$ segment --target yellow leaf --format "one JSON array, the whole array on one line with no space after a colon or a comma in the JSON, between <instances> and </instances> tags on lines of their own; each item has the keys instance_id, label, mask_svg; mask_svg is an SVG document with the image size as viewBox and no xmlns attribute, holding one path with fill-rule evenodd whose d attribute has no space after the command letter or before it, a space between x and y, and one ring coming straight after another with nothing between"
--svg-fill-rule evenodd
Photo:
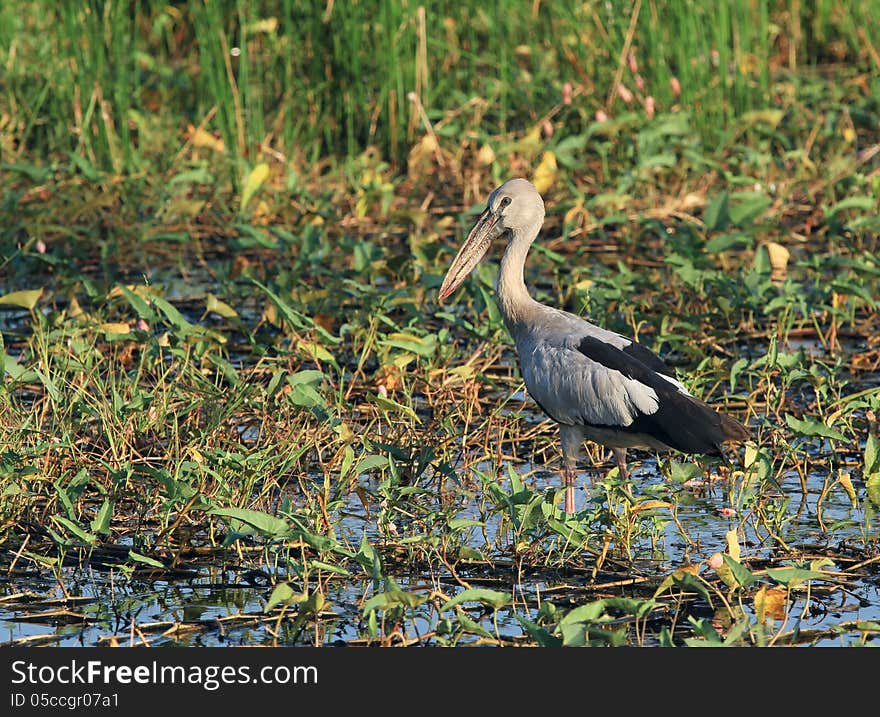
<instances>
[{"instance_id":1,"label":"yellow leaf","mask_svg":"<svg viewBox=\"0 0 880 717\"><path fill-rule=\"evenodd\" d=\"M773 619L780 620L784 619L785 615L786 597L786 591L779 588L770 588L763 586L756 594L754 598L755 612L759 622L764 622L768 617Z\"/></svg>"},{"instance_id":2,"label":"yellow leaf","mask_svg":"<svg viewBox=\"0 0 880 717\"><path fill-rule=\"evenodd\" d=\"M130 324L122 322L107 322L100 324L99 329L106 334L127 334L131 332Z\"/></svg>"},{"instance_id":3,"label":"yellow leaf","mask_svg":"<svg viewBox=\"0 0 880 717\"><path fill-rule=\"evenodd\" d=\"M714 569L716 573L729 588L736 589L739 585L739 584L729 566L726 563Z\"/></svg>"},{"instance_id":4,"label":"yellow leaf","mask_svg":"<svg viewBox=\"0 0 880 717\"><path fill-rule=\"evenodd\" d=\"M339 436L340 440L347 443L352 441L356 436L355 432L351 429L347 423L343 422L334 428Z\"/></svg>"},{"instance_id":5,"label":"yellow leaf","mask_svg":"<svg viewBox=\"0 0 880 717\"><path fill-rule=\"evenodd\" d=\"M667 502L659 500L646 500L635 504L630 511L634 514L637 514L643 511L648 510L671 507L671 504Z\"/></svg>"},{"instance_id":6,"label":"yellow leaf","mask_svg":"<svg viewBox=\"0 0 880 717\"><path fill-rule=\"evenodd\" d=\"M844 128L842 133L844 138L846 142L850 144L854 142L856 138L856 134L855 130L851 127Z\"/></svg>"},{"instance_id":7,"label":"yellow leaf","mask_svg":"<svg viewBox=\"0 0 880 717\"><path fill-rule=\"evenodd\" d=\"M783 110L770 109L765 110L755 110L744 113L741 118L741 122L746 125L751 126L761 124L765 124L775 128L784 116Z\"/></svg>"},{"instance_id":8,"label":"yellow leaf","mask_svg":"<svg viewBox=\"0 0 880 717\"><path fill-rule=\"evenodd\" d=\"M85 313L78 301L74 295L69 302L67 315L71 318L75 318L84 315Z\"/></svg>"},{"instance_id":9,"label":"yellow leaf","mask_svg":"<svg viewBox=\"0 0 880 717\"><path fill-rule=\"evenodd\" d=\"M435 135L429 133L422 136L419 142L414 145L409 154L409 164L417 165L426 160L433 161L435 154L440 148ZM366 175L362 179L361 186L370 186L374 180L372 174Z\"/></svg>"},{"instance_id":10,"label":"yellow leaf","mask_svg":"<svg viewBox=\"0 0 880 717\"><path fill-rule=\"evenodd\" d=\"M477 153L477 163L484 166L490 166L495 160L496 156L490 145L484 144Z\"/></svg>"},{"instance_id":11,"label":"yellow leaf","mask_svg":"<svg viewBox=\"0 0 880 717\"><path fill-rule=\"evenodd\" d=\"M536 125L523 137L511 145L509 149L529 159L535 156L543 145L543 142L541 137L542 129L540 125Z\"/></svg>"},{"instance_id":12,"label":"yellow leaf","mask_svg":"<svg viewBox=\"0 0 880 717\"><path fill-rule=\"evenodd\" d=\"M206 305L206 311L209 312L215 313L225 318L234 318L238 316L237 312L230 306L226 303L220 300L213 294L209 293L207 296Z\"/></svg>"},{"instance_id":13,"label":"yellow leaf","mask_svg":"<svg viewBox=\"0 0 880 717\"><path fill-rule=\"evenodd\" d=\"M325 348L319 344L301 339L297 343L297 348L312 358L320 361L335 362L333 355Z\"/></svg>"},{"instance_id":14,"label":"yellow leaf","mask_svg":"<svg viewBox=\"0 0 880 717\"><path fill-rule=\"evenodd\" d=\"M270 17L265 19L255 21L247 26L247 30L248 34L263 33L272 34L276 32L278 25L278 19L275 17Z\"/></svg>"},{"instance_id":15,"label":"yellow leaf","mask_svg":"<svg viewBox=\"0 0 880 717\"><path fill-rule=\"evenodd\" d=\"M264 162L258 164L250 171L245 180L242 192L240 210L243 211L253 196L265 182L269 175L269 165Z\"/></svg>"},{"instance_id":16,"label":"yellow leaf","mask_svg":"<svg viewBox=\"0 0 880 717\"><path fill-rule=\"evenodd\" d=\"M539 193L543 193L550 189L554 183L557 175L557 164L555 154L550 151L545 151L539 165L534 172L533 183Z\"/></svg>"},{"instance_id":17,"label":"yellow leaf","mask_svg":"<svg viewBox=\"0 0 880 717\"><path fill-rule=\"evenodd\" d=\"M33 310L42 295L42 289L24 290L12 292L0 297L0 305L9 305L18 306L29 310Z\"/></svg>"},{"instance_id":18,"label":"yellow leaf","mask_svg":"<svg viewBox=\"0 0 880 717\"><path fill-rule=\"evenodd\" d=\"M730 557L739 562L741 553L736 529L732 529L726 533L727 552Z\"/></svg>"},{"instance_id":19,"label":"yellow leaf","mask_svg":"<svg viewBox=\"0 0 880 717\"><path fill-rule=\"evenodd\" d=\"M838 481L845 490L849 496L853 507L856 508L858 505L857 496L849 472L841 472L838 477Z\"/></svg>"},{"instance_id":20,"label":"yellow leaf","mask_svg":"<svg viewBox=\"0 0 880 717\"><path fill-rule=\"evenodd\" d=\"M193 146L201 148L207 148L221 154L225 152L225 145L223 139L215 137L214 135L201 128L193 128L191 124L189 127Z\"/></svg>"},{"instance_id":21,"label":"yellow leaf","mask_svg":"<svg viewBox=\"0 0 880 717\"><path fill-rule=\"evenodd\" d=\"M267 299L263 310L262 317L273 326L280 327L281 323L276 306L273 302Z\"/></svg>"},{"instance_id":22,"label":"yellow leaf","mask_svg":"<svg viewBox=\"0 0 880 717\"><path fill-rule=\"evenodd\" d=\"M771 278L778 280L784 279L787 271L787 265L790 255L789 250L782 245L768 240L764 245L768 255L771 266Z\"/></svg>"}]
</instances>

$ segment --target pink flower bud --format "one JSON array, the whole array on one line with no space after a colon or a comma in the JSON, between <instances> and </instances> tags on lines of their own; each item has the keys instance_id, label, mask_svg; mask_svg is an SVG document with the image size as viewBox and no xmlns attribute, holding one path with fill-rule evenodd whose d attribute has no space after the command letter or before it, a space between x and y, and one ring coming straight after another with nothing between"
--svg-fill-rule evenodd
<instances>
[{"instance_id":1,"label":"pink flower bud","mask_svg":"<svg viewBox=\"0 0 880 717\"><path fill-rule=\"evenodd\" d=\"M736 516L736 511L731 508L721 508L718 513L724 517L732 517Z\"/></svg>"},{"instance_id":2,"label":"pink flower bud","mask_svg":"<svg viewBox=\"0 0 880 717\"><path fill-rule=\"evenodd\" d=\"M724 563L723 557L721 553L715 553L709 558L708 563L709 567L716 569L720 568Z\"/></svg>"},{"instance_id":3,"label":"pink flower bud","mask_svg":"<svg viewBox=\"0 0 880 717\"><path fill-rule=\"evenodd\" d=\"M676 98L680 97L681 93L681 87L679 79L674 76L670 80L670 86L673 94Z\"/></svg>"},{"instance_id":4,"label":"pink flower bud","mask_svg":"<svg viewBox=\"0 0 880 717\"><path fill-rule=\"evenodd\" d=\"M562 92L563 104L567 106L571 105L572 99L572 86L570 82L565 82L562 88Z\"/></svg>"},{"instance_id":5,"label":"pink flower bud","mask_svg":"<svg viewBox=\"0 0 880 717\"><path fill-rule=\"evenodd\" d=\"M630 71L635 75L638 71L638 67L634 52L631 49L628 54L628 64Z\"/></svg>"},{"instance_id":6,"label":"pink flower bud","mask_svg":"<svg viewBox=\"0 0 880 717\"><path fill-rule=\"evenodd\" d=\"M150 331L149 324L145 320L141 318L136 322L136 328L141 331L146 332Z\"/></svg>"},{"instance_id":7,"label":"pink flower bud","mask_svg":"<svg viewBox=\"0 0 880 717\"><path fill-rule=\"evenodd\" d=\"M553 125L549 120L545 120L542 126L543 134L544 132L545 137L549 139L553 135L554 131Z\"/></svg>"},{"instance_id":8,"label":"pink flower bud","mask_svg":"<svg viewBox=\"0 0 880 717\"><path fill-rule=\"evenodd\" d=\"M601 109L596 111L595 118L597 122L604 122L609 119L608 115Z\"/></svg>"},{"instance_id":9,"label":"pink flower bud","mask_svg":"<svg viewBox=\"0 0 880 717\"><path fill-rule=\"evenodd\" d=\"M45 254L47 250L46 244L41 240L37 240L35 247L38 253Z\"/></svg>"},{"instance_id":10,"label":"pink flower bud","mask_svg":"<svg viewBox=\"0 0 880 717\"><path fill-rule=\"evenodd\" d=\"M630 104L633 100L633 95L631 91L622 83L618 83L618 94L622 101L626 104Z\"/></svg>"},{"instance_id":11,"label":"pink flower bud","mask_svg":"<svg viewBox=\"0 0 880 717\"><path fill-rule=\"evenodd\" d=\"M634 78L635 83L637 88L640 92L643 92L645 88L645 82L642 76L637 74Z\"/></svg>"},{"instance_id":12,"label":"pink flower bud","mask_svg":"<svg viewBox=\"0 0 880 717\"><path fill-rule=\"evenodd\" d=\"M649 119L653 118L655 113L655 102L653 96L648 95L645 99L645 108L646 114Z\"/></svg>"}]
</instances>

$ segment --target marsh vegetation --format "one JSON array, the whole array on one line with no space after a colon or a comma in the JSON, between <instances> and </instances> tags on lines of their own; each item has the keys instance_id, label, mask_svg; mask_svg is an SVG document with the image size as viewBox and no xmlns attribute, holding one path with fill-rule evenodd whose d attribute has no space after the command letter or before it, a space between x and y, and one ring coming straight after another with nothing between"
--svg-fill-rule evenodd
<instances>
[{"instance_id":1,"label":"marsh vegetation","mask_svg":"<svg viewBox=\"0 0 880 717\"><path fill-rule=\"evenodd\" d=\"M374 3L228 2L51 3L33 0L0 7L0 617L5 644L862 645L880 632L880 441L876 416L880 408L880 3L696 3L668 0L615 3ZM537 298L638 338L675 366L690 391L747 423L754 439L722 462L635 452L627 487L606 454L595 447L579 473L577 514L562 512L555 429L526 395L493 297L494 266L481 266L449 306L435 300L442 276L488 191L512 175L532 178L547 199L547 224L530 257L526 278Z\"/></svg>"}]
</instances>

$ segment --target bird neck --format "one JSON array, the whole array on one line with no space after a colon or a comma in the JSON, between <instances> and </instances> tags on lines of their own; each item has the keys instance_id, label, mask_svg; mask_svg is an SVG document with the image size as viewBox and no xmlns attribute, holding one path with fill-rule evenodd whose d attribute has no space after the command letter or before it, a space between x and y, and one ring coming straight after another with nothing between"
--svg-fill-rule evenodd
<instances>
[{"instance_id":1,"label":"bird neck","mask_svg":"<svg viewBox=\"0 0 880 717\"><path fill-rule=\"evenodd\" d=\"M538 233L542 222L538 222L535 226L514 233L508 244L501 261L496 290L500 310L508 329L512 332L515 327L524 321L533 310L537 302L530 296L524 281L523 271L526 258L531 245Z\"/></svg>"}]
</instances>

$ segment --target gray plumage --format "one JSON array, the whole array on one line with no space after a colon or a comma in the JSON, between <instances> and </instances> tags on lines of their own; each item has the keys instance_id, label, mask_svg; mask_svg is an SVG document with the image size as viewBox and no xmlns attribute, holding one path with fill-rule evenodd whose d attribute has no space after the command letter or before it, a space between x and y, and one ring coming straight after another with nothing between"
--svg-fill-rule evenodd
<instances>
[{"instance_id":1,"label":"gray plumage","mask_svg":"<svg viewBox=\"0 0 880 717\"><path fill-rule=\"evenodd\" d=\"M626 448L635 447L720 455L722 442L744 440L749 434L743 426L690 395L665 363L645 347L627 337L601 328L572 314L539 303L529 295L523 279L523 268L528 251L544 222L544 202L533 185L522 179L512 179L496 189L449 269L440 290L440 300L448 298L486 253L495 237L506 236L507 246L501 262L496 291L500 310L515 344L526 389L546 414L559 424L563 458L562 474L566 484L566 512L574 512L575 462L584 440L591 440L612 448L622 475L626 478Z\"/></svg>"}]
</instances>

